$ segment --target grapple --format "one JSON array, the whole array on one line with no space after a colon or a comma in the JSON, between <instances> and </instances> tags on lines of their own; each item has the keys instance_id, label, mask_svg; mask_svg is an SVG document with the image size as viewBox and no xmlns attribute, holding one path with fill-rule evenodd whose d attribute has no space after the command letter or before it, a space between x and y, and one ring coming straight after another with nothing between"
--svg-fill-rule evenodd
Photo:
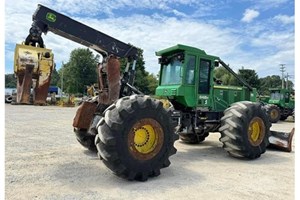
<instances>
[{"instance_id":1,"label":"grapple","mask_svg":"<svg viewBox=\"0 0 300 200\"><path fill-rule=\"evenodd\" d=\"M54 68L53 55L50 49L35 47L30 46L21 44L17 44L15 49L14 66L14 72L17 79L17 89L16 104L36 104L41 105L45 104L51 79L51 75Z\"/></svg>"}]
</instances>

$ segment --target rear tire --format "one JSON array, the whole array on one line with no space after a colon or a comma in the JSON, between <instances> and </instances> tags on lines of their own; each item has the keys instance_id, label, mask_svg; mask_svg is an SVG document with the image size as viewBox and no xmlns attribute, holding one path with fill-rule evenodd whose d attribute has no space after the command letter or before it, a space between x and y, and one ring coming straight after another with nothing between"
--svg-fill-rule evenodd
<instances>
[{"instance_id":1,"label":"rear tire","mask_svg":"<svg viewBox=\"0 0 300 200\"><path fill-rule=\"evenodd\" d=\"M275 105L268 105L267 108L267 112L269 116L269 119L271 123L276 123L280 120L278 119L281 119L281 112L279 107Z\"/></svg>"},{"instance_id":2,"label":"rear tire","mask_svg":"<svg viewBox=\"0 0 300 200\"><path fill-rule=\"evenodd\" d=\"M204 133L203 135L199 136L195 135L197 134L191 133L187 133L189 134L179 134L179 137L181 141L187 144L198 144L204 141L205 139L209 134L210 133Z\"/></svg>"},{"instance_id":3,"label":"rear tire","mask_svg":"<svg viewBox=\"0 0 300 200\"><path fill-rule=\"evenodd\" d=\"M289 116L281 116L280 119L281 121L285 121L288 117Z\"/></svg>"},{"instance_id":4,"label":"rear tire","mask_svg":"<svg viewBox=\"0 0 300 200\"><path fill-rule=\"evenodd\" d=\"M240 157L250 159L254 159L259 157L265 152L267 147L269 143L268 139L270 135L270 130L271 124L267 115L265 111L259 103L256 103L245 101L232 104L232 106L224 111L224 115L221 119L221 126L219 129L221 136L220 140L223 144L223 148L233 157Z\"/></svg>"},{"instance_id":5,"label":"rear tire","mask_svg":"<svg viewBox=\"0 0 300 200\"><path fill-rule=\"evenodd\" d=\"M119 99L104 112L104 116L100 121L98 125L98 135L96 136L95 143L98 150L98 153L104 164L118 176L130 180L146 181L148 177L159 176L161 168L168 167L170 164L169 157L177 152L173 145L178 136L174 134L174 124L171 119L170 113L165 110L159 100L153 99L147 96L133 95Z\"/></svg>"},{"instance_id":6,"label":"rear tire","mask_svg":"<svg viewBox=\"0 0 300 200\"><path fill-rule=\"evenodd\" d=\"M93 123L92 124L88 130L84 129L78 129L74 128L74 133L76 134L76 138L79 143L84 147L91 151L96 152L97 152L97 149L95 145L95 138L98 132L97 131L96 126L98 122L99 122L102 117L99 115L95 115L93 119Z\"/></svg>"},{"instance_id":7,"label":"rear tire","mask_svg":"<svg viewBox=\"0 0 300 200\"><path fill-rule=\"evenodd\" d=\"M97 149L95 145L95 138L98 133L96 127L98 123L102 117L101 115L94 114L94 116L91 123L89 128L87 129L83 129L75 128L73 129L76 136L77 141L84 147L91 151L96 152L97 152ZM92 98L87 101L96 103L98 102L94 102Z\"/></svg>"}]
</instances>

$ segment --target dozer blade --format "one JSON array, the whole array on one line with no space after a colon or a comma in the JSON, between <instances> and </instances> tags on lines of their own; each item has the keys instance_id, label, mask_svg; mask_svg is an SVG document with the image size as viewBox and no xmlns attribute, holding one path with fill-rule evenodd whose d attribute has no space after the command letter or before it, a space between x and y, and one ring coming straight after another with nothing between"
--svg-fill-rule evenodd
<instances>
[{"instance_id":1,"label":"dozer blade","mask_svg":"<svg viewBox=\"0 0 300 200\"><path fill-rule=\"evenodd\" d=\"M275 149L276 149L287 152L291 152L292 150L292 141L294 134L294 127L289 133L283 132L273 131L269 131L271 132L271 136L269 138L270 145L268 147Z\"/></svg>"}]
</instances>

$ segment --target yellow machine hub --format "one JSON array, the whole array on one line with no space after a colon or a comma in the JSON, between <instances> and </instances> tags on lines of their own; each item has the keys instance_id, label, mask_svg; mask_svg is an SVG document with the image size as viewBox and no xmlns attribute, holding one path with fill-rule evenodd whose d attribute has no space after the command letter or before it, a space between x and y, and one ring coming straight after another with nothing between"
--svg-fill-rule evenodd
<instances>
[{"instance_id":1,"label":"yellow machine hub","mask_svg":"<svg viewBox=\"0 0 300 200\"><path fill-rule=\"evenodd\" d=\"M248 138L250 142L253 146L257 146L261 144L262 140L264 139L265 133L265 126L262 119L258 117L254 117L249 124L248 131Z\"/></svg>"},{"instance_id":2,"label":"yellow machine hub","mask_svg":"<svg viewBox=\"0 0 300 200\"><path fill-rule=\"evenodd\" d=\"M128 139L129 149L131 153L134 157L138 159L145 160L153 158L160 150L162 146L163 142L163 137L164 139L162 128L161 126L156 120L148 118L147 118L140 120L134 124L130 131Z\"/></svg>"}]
</instances>

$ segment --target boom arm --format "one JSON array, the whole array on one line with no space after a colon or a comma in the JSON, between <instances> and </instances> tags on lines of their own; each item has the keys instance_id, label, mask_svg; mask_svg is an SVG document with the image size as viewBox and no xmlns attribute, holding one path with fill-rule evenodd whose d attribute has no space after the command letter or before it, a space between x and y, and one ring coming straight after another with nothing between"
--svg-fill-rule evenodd
<instances>
[{"instance_id":1,"label":"boom arm","mask_svg":"<svg viewBox=\"0 0 300 200\"><path fill-rule=\"evenodd\" d=\"M37 9L33 15L33 22L28 36L25 41L25 45L29 45L36 46L36 42L40 47L44 48L43 41L41 35L50 31L65 38L86 46L96 51L102 55L104 59L98 65L99 101L98 100L99 105L102 105L101 109L106 107L119 98L123 96L129 95L134 92L137 93L138 90L133 87L136 61L138 58L138 49L130 44L127 44L105 34L53 10L39 4ZM121 78L120 76L120 65L119 58L127 58L127 67ZM83 127L75 123L74 127Z\"/></svg>"},{"instance_id":2,"label":"boom arm","mask_svg":"<svg viewBox=\"0 0 300 200\"><path fill-rule=\"evenodd\" d=\"M220 59L219 60L219 61L224 68L226 69L236 78L245 86L251 91L254 89L245 81L240 77L227 65Z\"/></svg>"},{"instance_id":3,"label":"boom arm","mask_svg":"<svg viewBox=\"0 0 300 200\"><path fill-rule=\"evenodd\" d=\"M32 27L30 31L29 37L34 38L38 41L42 40L41 39L41 32L45 33L45 34L49 31L78 43L79 43L93 49L101 54L105 57L108 55L112 54L118 57L125 57L136 60L137 56L137 49L133 46L120 41L103 33L83 24L68 17L44 6L39 4L37 9L33 15L33 22Z\"/></svg>"}]
</instances>

